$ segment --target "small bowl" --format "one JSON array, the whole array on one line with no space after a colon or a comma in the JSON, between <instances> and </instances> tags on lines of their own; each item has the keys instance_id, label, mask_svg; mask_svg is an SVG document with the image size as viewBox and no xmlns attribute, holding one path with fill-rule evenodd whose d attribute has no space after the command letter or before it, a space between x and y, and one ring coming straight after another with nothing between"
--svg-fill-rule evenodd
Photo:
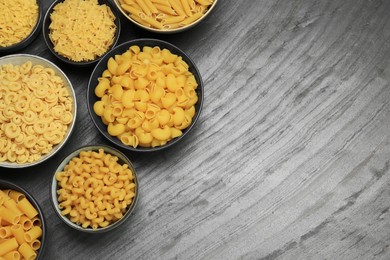
<instances>
[{"instance_id":1,"label":"small bowl","mask_svg":"<svg viewBox=\"0 0 390 260\"><path fill-rule=\"evenodd\" d=\"M39 160L29 163L25 163L21 164L9 162L0 162L0 167L11 168L23 168L33 166L41 163L45 161L51 157L59 151L65 144L69 138L73 130L75 124L77 112L77 107L76 96L72 84L68 78L63 71L50 61L46 59L34 55L26 54L16 54L5 56L0 58L0 66L7 64L20 65L28 61L31 61L33 65L41 65L45 67L53 69L56 75L60 77L63 81L71 96L73 100L73 119L72 123L68 127L68 131L61 143L57 144L48 154L42 156Z\"/></svg>"},{"instance_id":2,"label":"small bowl","mask_svg":"<svg viewBox=\"0 0 390 260\"><path fill-rule=\"evenodd\" d=\"M192 130L200 115L203 106L204 92L204 88L202 79L200 73L192 59L179 48L167 42L161 40L144 38L146 39L137 39L126 42L118 46L106 54L95 67L90 78L87 91L87 104L89 113L95 125L102 134L110 141L116 145L128 150L138 152L150 152L159 151L170 147L184 139L187 134ZM198 85L196 91L198 98L195 108L196 112L189 127L183 130L183 134L182 135L171 140L162 146L152 147L138 147L134 148L124 144L117 138L108 134L107 127L102 121L100 117L94 112L93 107L94 103L100 99L95 95L94 90L98 83L98 79L107 68L107 63L109 59L117 54L123 54L131 45L137 45L141 47L146 46L152 46L150 47L158 46L162 49L164 48L168 49L171 53L181 56L185 62L189 65L189 70L194 76Z\"/></svg>"},{"instance_id":3,"label":"small bowl","mask_svg":"<svg viewBox=\"0 0 390 260\"><path fill-rule=\"evenodd\" d=\"M23 193L26 197L27 199L38 212L40 218L42 231L42 235L40 239L41 245L39 251L38 249L36 260L39 260L44 258L44 253L46 245L46 223L44 215L38 203L33 197L31 194L21 187L13 183L7 181L1 180L0 181L0 190L9 189L17 191Z\"/></svg>"},{"instance_id":4,"label":"small bowl","mask_svg":"<svg viewBox=\"0 0 390 260\"><path fill-rule=\"evenodd\" d=\"M91 145L82 147L74 151L64 158L57 168L55 169L52 180L51 187L50 197L52 206L58 217L66 224L72 228L79 231L86 233L103 233L115 229L121 225L129 218L135 207L138 199L138 184L137 175L135 170L131 162L124 154L117 150L111 147L102 145ZM79 155L83 151L97 151L102 148L106 154L110 154L118 157L119 158L118 162L123 165L123 164L127 164L132 171L134 175L135 191L135 196L132 201L128 207L126 212L122 218L111 224L106 227L102 228L93 229L89 227L88 228L84 228L74 223L66 216L62 215L60 210L57 196L58 184L55 176L57 172L63 171L64 167L68 164L71 159Z\"/></svg>"},{"instance_id":5,"label":"small bowl","mask_svg":"<svg viewBox=\"0 0 390 260\"><path fill-rule=\"evenodd\" d=\"M42 21L43 13L41 0L37 0L38 8L38 16L37 21L30 34L24 39L22 41L12 45L11 46L3 47L0 46L0 54L8 54L16 52L26 47L35 40L35 39L39 33L41 27Z\"/></svg>"},{"instance_id":6,"label":"small bowl","mask_svg":"<svg viewBox=\"0 0 390 260\"><path fill-rule=\"evenodd\" d=\"M57 4L66 1L64 0L55 0L52 4L48 9L44 17L43 22L43 32L44 40L48 48L52 53L56 57L63 62L72 65L83 67L89 66L94 64L100 60L104 55L104 54L94 60L88 61L83 61L79 62L73 61L57 53L54 49L54 45L51 40L49 36L50 31L49 27L51 23L50 15L53 11L53 9ZM114 40L111 46L106 53L115 47L119 39L121 28L121 24L118 11L117 11L115 6L111 2L107 0L98 0L99 6L104 4L108 6L111 10L115 17L116 32L115 35Z\"/></svg>"},{"instance_id":7,"label":"small bowl","mask_svg":"<svg viewBox=\"0 0 390 260\"><path fill-rule=\"evenodd\" d=\"M214 0L214 1L204 14L201 17L190 24L185 26L173 29L162 29L152 28L144 25L131 18L128 12L124 10L121 6L120 0L113 0L117 7L124 16L133 23L137 26L143 29L147 30L151 32L165 34L169 34L182 32L194 27L195 26L205 19L212 11L215 7L218 1L219 0Z\"/></svg>"}]
</instances>

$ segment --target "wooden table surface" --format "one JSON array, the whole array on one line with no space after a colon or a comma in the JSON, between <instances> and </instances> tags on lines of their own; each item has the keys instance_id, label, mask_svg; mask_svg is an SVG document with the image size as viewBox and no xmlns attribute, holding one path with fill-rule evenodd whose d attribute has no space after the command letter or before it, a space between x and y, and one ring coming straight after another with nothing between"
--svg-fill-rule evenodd
<instances>
[{"instance_id":1,"label":"wooden table surface","mask_svg":"<svg viewBox=\"0 0 390 260\"><path fill-rule=\"evenodd\" d=\"M79 111L75 129L69 141L57 155L39 166L21 170L0 169L0 177L20 185L32 193L41 205L47 220L48 235L45 259L390 259L390 14L390 1L386 0L248 0L244 1L220 0L209 17L193 29L174 35L153 34L139 29L122 17L122 30L119 43L132 39L145 37L158 38L173 43L189 54L198 66L205 84L205 101L201 117L185 141L165 151L151 154L125 153L133 162L139 177L140 197L135 212L120 229L100 235L83 234L66 226L55 214L49 200L49 188L54 169L63 157L80 146L90 144L109 144L93 125L86 106L86 86L93 68L78 69L62 64L46 49L42 34L21 53L35 54L56 62L70 78L75 87ZM52 1L43 1L45 11Z\"/></svg>"}]
</instances>

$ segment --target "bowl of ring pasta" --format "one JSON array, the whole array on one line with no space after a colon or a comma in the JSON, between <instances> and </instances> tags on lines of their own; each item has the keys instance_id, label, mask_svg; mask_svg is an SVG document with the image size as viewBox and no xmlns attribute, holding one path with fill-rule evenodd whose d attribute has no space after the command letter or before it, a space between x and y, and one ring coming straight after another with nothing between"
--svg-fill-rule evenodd
<instances>
[{"instance_id":1,"label":"bowl of ring pasta","mask_svg":"<svg viewBox=\"0 0 390 260\"><path fill-rule=\"evenodd\" d=\"M2 54L15 52L28 46L37 36L40 30L42 17L42 6L41 0L15 0L11 1L5 0L0 0L0 9L2 10L0 13L0 53Z\"/></svg>"},{"instance_id":2,"label":"bowl of ring pasta","mask_svg":"<svg viewBox=\"0 0 390 260\"><path fill-rule=\"evenodd\" d=\"M61 149L68 139L73 129L77 112L77 106L75 94L71 82L66 76L55 64L41 57L27 54L17 54L0 57L0 167L15 168L29 167L46 161Z\"/></svg>"},{"instance_id":3,"label":"bowl of ring pasta","mask_svg":"<svg viewBox=\"0 0 390 260\"><path fill-rule=\"evenodd\" d=\"M121 44L107 54L96 66L90 79L87 94L87 103L90 114L94 123L100 132L111 142L127 150L139 152L149 152L161 150L170 147L182 140L191 131L200 115L203 103L203 83L199 72L194 62L182 51L177 47L167 42L154 39L138 39Z\"/></svg>"},{"instance_id":4,"label":"bowl of ring pasta","mask_svg":"<svg viewBox=\"0 0 390 260\"><path fill-rule=\"evenodd\" d=\"M130 160L121 152L111 147L102 145L91 145L79 148L71 153L59 164L54 173L51 186L51 200L54 210L60 219L66 224L72 228L85 233L101 233L109 231L121 225L129 218L135 207L138 197L138 184L136 172Z\"/></svg>"},{"instance_id":5,"label":"bowl of ring pasta","mask_svg":"<svg viewBox=\"0 0 390 260\"><path fill-rule=\"evenodd\" d=\"M208 16L215 7L218 0L113 0L118 8L125 17L136 25L146 30L157 33L163 33L165 34L181 32L189 29L198 24Z\"/></svg>"},{"instance_id":6,"label":"bowl of ring pasta","mask_svg":"<svg viewBox=\"0 0 390 260\"><path fill-rule=\"evenodd\" d=\"M19 186L10 182L0 180L0 258L5 259L43 259L46 237L46 228L45 219L37 201L25 190Z\"/></svg>"}]
</instances>

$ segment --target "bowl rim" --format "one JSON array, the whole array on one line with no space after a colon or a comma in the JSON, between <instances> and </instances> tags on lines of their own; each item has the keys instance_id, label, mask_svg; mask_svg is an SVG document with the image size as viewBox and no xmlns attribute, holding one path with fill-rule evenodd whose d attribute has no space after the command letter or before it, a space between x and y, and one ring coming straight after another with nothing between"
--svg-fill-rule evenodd
<instances>
[{"instance_id":1,"label":"bowl rim","mask_svg":"<svg viewBox=\"0 0 390 260\"><path fill-rule=\"evenodd\" d=\"M85 67L93 65L97 63L102 57L116 46L119 40L121 31L121 22L120 18L119 13L114 5L108 0L98 0L99 5L105 4L109 6L115 17L116 31L112 45L108 49L105 53L94 60L88 61L83 61L79 62L73 61L57 53L54 49L54 45L51 40L49 36L50 15L55 7L58 3L66 1L64 0L55 0L48 8L44 16L43 21L42 30L44 41L47 47L54 56L61 61L67 64L74 65L80 67ZM45 25L48 24L48 26Z\"/></svg>"},{"instance_id":2,"label":"bowl rim","mask_svg":"<svg viewBox=\"0 0 390 260\"><path fill-rule=\"evenodd\" d=\"M9 189L13 189L18 191L24 194L26 197L33 205L36 209L37 210L40 217L41 223L42 232L42 236L40 240L41 242L41 246L38 251L36 259L38 260L43 258L44 253L46 246L46 233L47 231L46 220L42 210L39 204L35 198L25 189L18 185L12 182L0 179L0 189L3 189L3 187L7 187Z\"/></svg>"},{"instance_id":3,"label":"bowl rim","mask_svg":"<svg viewBox=\"0 0 390 260\"><path fill-rule=\"evenodd\" d=\"M37 0L38 10L38 14L37 21L32 30L22 41L6 47L1 47L0 45L0 53L8 53L13 51L17 51L26 47L35 39L38 34L41 27L41 25L43 17L43 13L42 0Z\"/></svg>"},{"instance_id":4,"label":"bowl rim","mask_svg":"<svg viewBox=\"0 0 390 260\"><path fill-rule=\"evenodd\" d=\"M20 53L22 54L13 54L0 57L0 62L3 60L16 58L20 57L24 57L32 59L39 60L53 67L60 72L61 76L65 79L65 85L68 85L67 89L71 92L70 94L73 100L73 120L67 133L61 143L57 144L55 147L56 150L51 150L51 152L43 156L39 160L29 163L20 164L8 162L5 165L4 162L0 162L0 167L9 168L24 168L34 166L44 162L49 159L57 153L66 144L74 129L75 124L77 117L77 100L74 88L71 81L67 76L57 65L50 61L44 58L40 57L36 55L28 54Z\"/></svg>"},{"instance_id":5,"label":"bowl rim","mask_svg":"<svg viewBox=\"0 0 390 260\"><path fill-rule=\"evenodd\" d=\"M134 24L139 27L143 29L147 30L151 32L165 34L170 34L182 32L187 30L195 26L205 19L212 11L215 7L218 1L219 0L214 0L212 4L204 14L200 18L196 20L192 23L183 27L173 29L169 30L164 30L148 27L144 25L141 24L135 20L130 17L123 9L120 5L119 0L113 0L113 1L118 9L124 16L126 18Z\"/></svg>"},{"instance_id":6,"label":"bowl rim","mask_svg":"<svg viewBox=\"0 0 390 260\"><path fill-rule=\"evenodd\" d=\"M164 150L176 144L186 136L194 127L200 116L202 109L204 101L204 86L202 78L200 73L194 61L182 50L178 47L168 42L159 39L149 38L140 38L125 42L117 46L108 52L98 63L95 67L91 74L90 78L88 82L87 93L87 108L90 116L95 126L102 135L108 140L112 143L122 148L130 151L139 152L155 152L159 151ZM143 42L154 42L155 46L160 46L162 45L169 46L170 51L178 52L181 56L189 61L189 65L192 67L195 72L195 76L199 79L197 91L198 96L198 100L195 105L199 103L199 108L196 112L194 116L190 125L184 130L182 135L171 140L162 146L152 147L134 147L123 144L120 140L115 137L109 135L106 129L102 129L99 125L94 116L93 105L89 103L90 97L94 91L92 89L92 81L94 80L94 76L96 72L103 64L103 62L113 56L116 51L124 47L138 44L144 47Z\"/></svg>"},{"instance_id":7,"label":"bowl rim","mask_svg":"<svg viewBox=\"0 0 390 260\"><path fill-rule=\"evenodd\" d=\"M130 217L134 210L138 201L139 193L139 183L136 170L132 162L127 156L117 149L113 147L107 145L97 144L91 144L82 146L74 150L68 154L63 158L55 169L52 176L51 180L50 195L50 201L53 209L57 216L66 224L70 227L81 232L93 234L102 233L113 230L122 224ZM58 207L58 201L56 192L58 188L58 183L55 177L57 172L63 169L66 164L73 158L79 155L81 151L95 151L101 148L104 149L105 152L118 157L120 162L128 164L129 167L132 171L134 176L135 190L135 195L133 200L128 209L125 213L122 218L111 224L106 227L102 228L93 229L89 227L88 228L84 228L74 223L68 218L62 215Z\"/></svg>"}]
</instances>

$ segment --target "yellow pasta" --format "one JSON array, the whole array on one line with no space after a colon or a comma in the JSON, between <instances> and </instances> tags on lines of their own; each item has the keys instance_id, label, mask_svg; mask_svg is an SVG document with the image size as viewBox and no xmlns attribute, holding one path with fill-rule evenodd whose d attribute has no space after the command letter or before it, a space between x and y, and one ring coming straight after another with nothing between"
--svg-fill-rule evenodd
<instances>
[{"instance_id":1,"label":"yellow pasta","mask_svg":"<svg viewBox=\"0 0 390 260\"><path fill-rule=\"evenodd\" d=\"M58 201L61 214L68 216L70 220L84 228L89 228L95 229L105 227L115 222L121 218L131 204L135 195L135 191L134 174L127 164L121 164L118 162L119 158L105 152L102 148L97 151L84 151L80 152L79 156L72 158L62 171L56 173L56 179L58 183ZM81 167L84 171L78 171ZM92 174L85 174L88 172Z\"/></svg>"},{"instance_id":2,"label":"yellow pasta","mask_svg":"<svg viewBox=\"0 0 390 260\"><path fill-rule=\"evenodd\" d=\"M99 5L98 0L65 0L54 7L51 16L51 22L49 26L50 31L49 36L54 46L54 50L62 56L76 62L93 60L101 56L112 46L116 32L115 17L110 8L106 5Z\"/></svg>"},{"instance_id":3,"label":"yellow pasta","mask_svg":"<svg viewBox=\"0 0 390 260\"><path fill-rule=\"evenodd\" d=\"M213 0L139 0L130 1L128 0L119 0L122 8L125 12L128 12L130 17L138 23L144 26L162 30L170 30L186 26L201 18L207 11L209 7L213 4Z\"/></svg>"},{"instance_id":4,"label":"yellow pasta","mask_svg":"<svg viewBox=\"0 0 390 260\"><path fill-rule=\"evenodd\" d=\"M73 101L64 85L62 79L57 76L52 69L46 68L39 65L33 65L31 61L20 65L5 64L0 67L0 82L7 82L12 79L14 83L18 83L21 87L16 89L10 88L5 88L2 93L2 99L7 105L0 108L1 129L0 134L0 161L4 161L15 162L21 164L28 162L33 162L40 159L42 155L49 153L55 145L61 142L66 134L67 130L73 119L72 111L73 109ZM9 196L15 196L17 202L23 199L23 195L16 193Z\"/></svg>"},{"instance_id":5,"label":"yellow pasta","mask_svg":"<svg viewBox=\"0 0 390 260\"><path fill-rule=\"evenodd\" d=\"M31 224L33 220L25 214L25 205L28 205L32 207L34 212L37 211L26 198L24 194L20 192L12 190L0 190L0 197L6 202L5 206L0 206L0 257L7 259L21 259L22 257L25 259L36 259L37 253L41 246L40 238L42 237L42 231L41 227L30 225L26 225L27 219ZM40 218L35 213L35 218ZM14 221L13 216L17 216Z\"/></svg>"},{"instance_id":6,"label":"yellow pasta","mask_svg":"<svg viewBox=\"0 0 390 260\"><path fill-rule=\"evenodd\" d=\"M116 77L100 77L94 93L100 98L93 106L95 113L102 118L110 135L115 136L123 143L130 146L154 147L164 145L169 141L182 135L182 131L190 125L195 114L195 105L198 99L196 92L197 83L193 74L188 71L189 66L178 55L172 54L169 50L156 47L144 46L141 51L140 46L132 46L124 54L113 57L108 60L107 67ZM134 74L133 84L124 87L118 83L121 77L125 77L133 72ZM119 74L117 69L123 65L128 69ZM156 60L159 64L152 61Z\"/></svg>"},{"instance_id":7,"label":"yellow pasta","mask_svg":"<svg viewBox=\"0 0 390 260\"><path fill-rule=\"evenodd\" d=\"M32 31L37 22L38 16L38 5L36 0L15 0L11 1L7 0L0 0L0 9L2 10L0 13L0 46L3 47L12 46L10 45L16 44L24 40Z\"/></svg>"}]
</instances>

